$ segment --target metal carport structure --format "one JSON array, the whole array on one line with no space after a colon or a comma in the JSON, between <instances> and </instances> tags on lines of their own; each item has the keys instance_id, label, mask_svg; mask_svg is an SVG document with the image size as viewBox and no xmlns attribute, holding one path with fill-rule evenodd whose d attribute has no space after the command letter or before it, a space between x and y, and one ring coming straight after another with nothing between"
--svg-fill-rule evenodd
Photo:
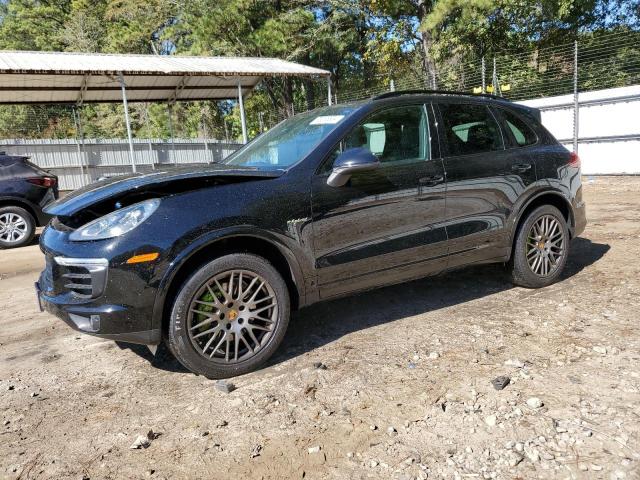
<instances>
[{"instance_id":1,"label":"metal carport structure","mask_svg":"<svg viewBox=\"0 0 640 480\"><path fill-rule=\"evenodd\" d=\"M298 77L316 79L326 79L328 88L328 103L331 104L331 87L329 71L274 58L210 57L75 53L59 52L0 51L0 104L44 104L123 103L132 169L136 170L128 106L128 102L166 102L170 105L178 101L215 100L237 99L240 111L243 141L247 143L247 131L243 97L266 77Z\"/></svg>"}]
</instances>

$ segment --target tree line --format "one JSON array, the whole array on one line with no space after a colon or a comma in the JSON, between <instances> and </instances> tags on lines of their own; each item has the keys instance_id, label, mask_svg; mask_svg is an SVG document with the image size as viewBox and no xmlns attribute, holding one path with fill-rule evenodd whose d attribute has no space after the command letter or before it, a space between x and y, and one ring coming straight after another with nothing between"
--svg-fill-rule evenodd
<instances>
[{"instance_id":1,"label":"tree line","mask_svg":"<svg viewBox=\"0 0 640 480\"><path fill-rule=\"evenodd\" d=\"M465 78L465 72L478 72L478 60L499 55L517 69L519 85L533 86L541 82L556 82L553 76L542 77L535 74L548 67L536 65L537 54L582 38L586 43L603 35L618 32L637 33L640 29L640 0L183 0L6 0L0 4L0 49L124 53L278 57L332 71L333 90L341 99L386 87L392 80L401 85L404 78L418 79L420 85L438 88L470 88L478 83L478 78ZM251 135L297 112L326 103L326 85L309 80L291 79L268 79L245 101ZM240 130L236 105L233 101L180 103L173 108L175 136L238 139ZM76 131L71 107L41 106L0 107L0 137L74 137ZM85 137L116 137L125 134L121 105L84 105L81 110ZM137 137L167 138L169 134L166 104L133 104L132 109L133 128ZM612 77L625 76L637 66L638 48L624 44L622 66ZM561 59L555 66L562 73L570 60Z\"/></svg>"}]
</instances>

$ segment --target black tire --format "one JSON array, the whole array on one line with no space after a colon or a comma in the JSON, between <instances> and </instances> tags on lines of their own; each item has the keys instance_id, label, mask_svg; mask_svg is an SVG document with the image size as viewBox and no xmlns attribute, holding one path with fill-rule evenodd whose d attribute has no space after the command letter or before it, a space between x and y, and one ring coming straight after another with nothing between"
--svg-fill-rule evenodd
<instances>
[{"instance_id":1,"label":"black tire","mask_svg":"<svg viewBox=\"0 0 640 480\"><path fill-rule=\"evenodd\" d=\"M181 287L174 301L169 323L166 341L170 350L183 366L194 373L212 379L226 378L251 372L265 363L279 346L286 332L290 315L289 293L285 281L275 268L264 258L249 254L229 254L207 263L191 275ZM244 327L248 326L251 320L247 320L243 327L243 316L235 310L242 308L248 316L261 307L242 307L233 306L232 310L227 309L227 305L221 305L226 309L227 319L219 319L222 309L211 306L210 317L205 317L210 323L195 332L202 332L202 328L219 327L221 331L214 333L223 337L215 337L214 344L227 335L238 343L236 329L228 333L224 329L237 328L246 333L245 339L254 345L255 353L245 359L237 358L230 364L217 357L225 351L212 347L211 354L217 356L212 360L202 350L202 345L196 345L197 341L191 337L192 324L201 320L194 320L195 313L191 310L192 301L204 298L198 295L215 277L241 270L247 274L254 274L260 277L259 283L264 280L275 299L275 310L267 310L267 315L271 315L274 325L269 333L258 333L264 344L253 344ZM235 288L228 284L221 284L223 290L216 290L216 295L224 295ZM236 297L237 306L242 302ZM249 355L249 350L245 348L245 355Z\"/></svg>"},{"instance_id":2,"label":"black tire","mask_svg":"<svg viewBox=\"0 0 640 480\"><path fill-rule=\"evenodd\" d=\"M0 207L0 220L3 216L12 215L18 217L24 221L25 228L23 233L20 234L25 236L15 241L9 241L8 237L3 240L1 232L0 235L0 249L6 249L22 247L31 243L35 235L36 225L34 218L28 211L20 207L14 206L7 206L3 207ZM0 227L0 233L1 231L2 227Z\"/></svg>"},{"instance_id":3,"label":"black tire","mask_svg":"<svg viewBox=\"0 0 640 480\"><path fill-rule=\"evenodd\" d=\"M566 220L562 214L556 207L549 205L543 205L533 210L522 221L517 232L513 247L513 253L509 263L509 267L511 272L512 282L516 285L528 288L541 288L552 284L560 278L566 264L569 252L570 236ZM535 264L531 266L526 254L531 249L531 243L533 239L530 235L533 225L545 218L552 218L557 221L563 240L562 256L557 260L547 274L534 273ZM546 241L534 242L537 249L544 250ZM535 256L536 252L530 254Z\"/></svg>"}]
</instances>

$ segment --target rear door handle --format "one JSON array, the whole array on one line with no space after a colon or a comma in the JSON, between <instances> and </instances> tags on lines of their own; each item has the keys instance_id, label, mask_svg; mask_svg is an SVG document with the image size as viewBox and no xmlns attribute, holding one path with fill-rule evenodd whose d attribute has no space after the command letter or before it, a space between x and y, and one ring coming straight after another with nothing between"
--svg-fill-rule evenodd
<instances>
[{"instance_id":1,"label":"rear door handle","mask_svg":"<svg viewBox=\"0 0 640 480\"><path fill-rule=\"evenodd\" d=\"M422 185L430 186L434 186L444 182L444 176L442 175L433 175L431 176L423 177L419 179L419 183Z\"/></svg>"},{"instance_id":2,"label":"rear door handle","mask_svg":"<svg viewBox=\"0 0 640 480\"><path fill-rule=\"evenodd\" d=\"M531 169L532 165L529 163L517 163L519 164L514 164L512 167L512 171L519 172L524 172L530 169Z\"/></svg>"}]
</instances>

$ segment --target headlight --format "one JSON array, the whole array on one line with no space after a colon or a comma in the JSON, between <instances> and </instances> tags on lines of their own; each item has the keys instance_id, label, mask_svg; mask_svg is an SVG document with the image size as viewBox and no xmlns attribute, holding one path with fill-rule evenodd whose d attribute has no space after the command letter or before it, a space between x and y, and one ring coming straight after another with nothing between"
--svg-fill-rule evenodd
<instances>
[{"instance_id":1,"label":"headlight","mask_svg":"<svg viewBox=\"0 0 640 480\"><path fill-rule=\"evenodd\" d=\"M73 241L85 241L105 239L120 236L132 230L147 219L156 210L160 203L160 199L150 199L121 209L99 218L79 228L70 235L69 239Z\"/></svg>"}]
</instances>

